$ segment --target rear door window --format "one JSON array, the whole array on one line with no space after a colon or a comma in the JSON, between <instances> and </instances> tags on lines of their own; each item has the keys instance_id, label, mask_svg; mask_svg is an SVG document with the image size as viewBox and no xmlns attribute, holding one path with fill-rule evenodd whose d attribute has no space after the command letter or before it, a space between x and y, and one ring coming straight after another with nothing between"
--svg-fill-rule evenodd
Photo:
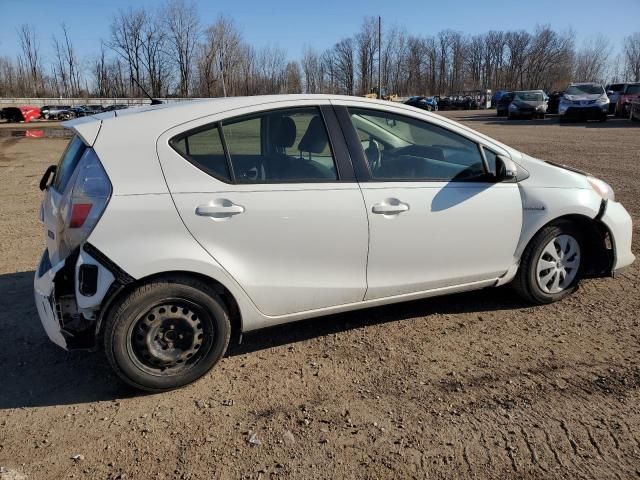
<instances>
[{"instance_id":1,"label":"rear door window","mask_svg":"<svg viewBox=\"0 0 640 480\"><path fill-rule=\"evenodd\" d=\"M78 136L74 136L70 141L58 164L54 181L53 186L58 192L62 193L65 189L80 159L84 153L87 147Z\"/></svg>"},{"instance_id":2,"label":"rear door window","mask_svg":"<svg viewBox=\"0 0 640 480\"><path fill-rule=\"evenodd\" d=\"M192 131L185 135L172 139L170 143L173 148L182 156L188 160L194 165L212 176L225 182L231 182L231 177L218 126L214 125Z\"/></svg>"},{"instance_id":3,"label":"rear door window","mask_svg":"<svg viewBox=\"0 0 640 480\"><path fill-rule=\"evenodd\" d=\"M280 183L321 182L337 181L338 177L327 131L320 110L316 107L300 107L266 112L248 117L235 119L222 123L222 130L235 177L236 183Z\"/></svg>"}]
</instances>

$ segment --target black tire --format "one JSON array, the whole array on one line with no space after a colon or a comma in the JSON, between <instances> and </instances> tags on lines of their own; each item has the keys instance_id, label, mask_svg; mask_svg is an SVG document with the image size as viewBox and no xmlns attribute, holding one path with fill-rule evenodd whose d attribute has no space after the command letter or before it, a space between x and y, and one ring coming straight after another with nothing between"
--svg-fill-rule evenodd
<instances>
[{"instance_id":1,"label":"black tire","mask_svg":"<svg viewBox=\"0 0 640 480\"><path fill-rule=\"evenodd\" d=\"M535 304L546 304L558 301L574 292L578 287L584 263L585 248L580 232L571 222L563 222L543 227L533 238L522 253L518 271L512 285L519 295L529 302ZM536 272L538 261L543 254L545 247L555 238L560 235L569 235L576 240L580 248L581 256L575 277L564 289L556 293L550 293L543 291L538 282Z\"/></svg>"},{"instance_id":2,"label":"black tire","mask_svg":"<svg viewBox=\"0 0 640 480\"><path fill-rule=\"evenodd\" d=\"M203 281L184 276L176 276L155 280L138 287L115 303L107 315L104 332L104 347L109 363L120 378L135 388L155 392L170 390L189 384L206 374L225 354L230 338L231 326L228 312L223 301L212 287ZM171 341L168 334L172 333Z\"/></svg>"},{"instance_id":3,"label":"black tire","mask_svg":"<svg viewBox=\"0 0 640 480\"><path fill-rule=\"evenodd\" d=\"M603 114L600 119L600 122L606 122L608 117L607 118L607 114Z\"/></svg>"}]
</instances>

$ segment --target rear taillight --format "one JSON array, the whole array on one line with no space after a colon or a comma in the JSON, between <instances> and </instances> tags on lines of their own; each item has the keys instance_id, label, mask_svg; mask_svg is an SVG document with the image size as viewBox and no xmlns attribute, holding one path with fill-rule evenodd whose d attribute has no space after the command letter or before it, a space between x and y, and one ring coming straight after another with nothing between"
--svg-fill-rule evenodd
<instances>
[{"instance_id":1,"label":"rear taillight","mask_svg":"<svg viewBox=\"0 0 640 480\"><path fill-rule=\"evenodd\" d=\"M83 226L93 206L91 203L78 203L72 204L71 211L71 217L69 223L69 228L79 228Z\"/></svg>"},{"instance_id":2,"label":"rear taillight","mask_svg":"<svg viewBox=\"0 0 640 480\"><path fill-rule=\"evenodd\" d=\"M72 178L73 186L71 190L63 212L65 223L64 234L65 242L71 250L86 240L104 211L111 196L112 188L108 177L94 150L88 147L79 162Z\"/></svg>"}]
</instances>

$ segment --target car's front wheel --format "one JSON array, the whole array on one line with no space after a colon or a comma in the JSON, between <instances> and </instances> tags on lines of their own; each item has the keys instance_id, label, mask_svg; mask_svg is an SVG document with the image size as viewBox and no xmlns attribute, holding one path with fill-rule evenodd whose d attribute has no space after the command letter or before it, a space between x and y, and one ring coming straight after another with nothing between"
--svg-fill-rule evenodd
<instances>
[{"instance_id":1,"label":"car's front wheel","mask_svg":"<svg viewBox=\"0 0 640 480\"><path fill-rule=\"evenodd\" d=\"M583 251L580 232L570 223L560 223L547 226L537 233L526 248L522 255L519 269L514 282L514 286L520 295L532 303L545 304L557 301L574 292L577 288L580 278L583 259L582 255Z\"/></svg>"},{"instance_id":2,"label":"car's front wheel","mask_svg":"<svg viewBox=\"0 0 640 480\"><path fill-rule=\"evenodd\" d=\"M107 357L115 372L127 383L137 388L150 391L164 391L180 387L192 382L204 375L221 359L227 349L231 330L229 316L224 302L210 285L199 280L186 277L177 277L156 280L140 286L122 298L111 308L106 320L104 335L104 344Z\"/></svg>"}]
</instances>

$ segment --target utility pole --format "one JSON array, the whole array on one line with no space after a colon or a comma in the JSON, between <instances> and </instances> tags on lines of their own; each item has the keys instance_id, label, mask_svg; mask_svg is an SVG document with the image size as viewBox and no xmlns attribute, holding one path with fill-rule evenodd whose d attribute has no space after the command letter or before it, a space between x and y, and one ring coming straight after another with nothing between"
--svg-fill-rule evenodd
<instances>
[{"instance_id":1,"label":"utility pole","mask_svg":"<svg viewBox=\"0 0 640 480\"><path fill-rule=\"evenodd\" d=\"M224 76L223 63L222 58L223 60L223 55L221 52L220 57L220 59L219 63L221 74L222 83L223 91L223 95L226 99L226 89Z\"/></svg>"},{"instance_id":2,"label":"utility pole","mask_svg":"<svg viewBox=\"0 0 640 480\"><path fill-rule=\"evenodd\" d=\"M381 16L379 16L378 19L378 83L378 99L382 99L381 88Z\"/></svg>"}]
</instances>

